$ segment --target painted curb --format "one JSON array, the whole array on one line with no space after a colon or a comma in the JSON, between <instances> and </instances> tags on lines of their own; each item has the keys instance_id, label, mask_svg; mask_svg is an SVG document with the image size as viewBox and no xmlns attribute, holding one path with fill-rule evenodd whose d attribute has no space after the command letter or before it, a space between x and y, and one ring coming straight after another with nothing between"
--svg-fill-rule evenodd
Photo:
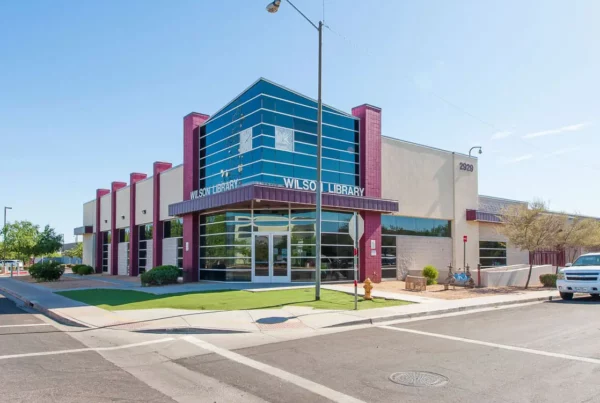
<instances>
[{"instance_id":1,"label":"painted curb","mask_svg":"<svg viewBox=\"0 0 600 403\"><path fill-rule=\"evenodd\" d=\"M515 300L492 303L485 303L477 305L451 308L427 311L415 313L396 314L392 315L370 318L361 319L337 324L324 327L325 328L333 328L347 326L362 325L369 324L371 325L396 320L408 319L445 314L475 310L486 308L491 308L503 306L523 304L526 303L546 301L552 301L555 296L548 296L544 297L535 297L524 299Z\"/></svg>"},{"instance_id":2,"label":"painted curb","mask_svg":"<svg viewBox=\"0 0 600 403\"><path fill-rule=\"evenodd\" d=\"M0 291L12 297L11 299L20 301L30 308L34 309L62 325L78 327L90 328L86 325L73 319L68 318L58 314L47 308L40 305L36 300L30 300L11 290L0 286Z\"/></svg>"}]
</instances>

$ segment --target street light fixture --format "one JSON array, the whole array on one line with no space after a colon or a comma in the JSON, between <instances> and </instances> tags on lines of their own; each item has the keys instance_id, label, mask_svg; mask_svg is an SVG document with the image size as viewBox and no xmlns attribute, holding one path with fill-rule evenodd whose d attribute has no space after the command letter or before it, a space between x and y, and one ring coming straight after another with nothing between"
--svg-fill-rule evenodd
<instances>
[{"instance_id":1,"label":"street light fixture","mask_svg":"<svg viewBox=\"0 0 600 403\"><path fill-rule=\"evenodd\" d=\"M317 126L317 178L316 201L316 252L315 275L315 299L320 301L321 289L321 228L322 206L322 171L321 167L322 145L322 42L323 22L319 20L318 25L314 23L293 4L290 0L286 0L298 13L318 31L318 39L319 43L318 48L318 97L317 101L318 105ZM267 5L266 10L270 13L277 13L281 4L281 0L275 0Z\"/></svg>"},{"instance_id":2,"label":"street light fixture","mask_svg":"<svg viewBox=\"0 0 600 403\"><path fill-rule=\"evenodd\" d=\"M480 146L473 146L475 147L471 147L469 151L469 157L471 157L471 154L472 150L477 149L479 149L478 154L482 154L482 147Z\"/></svg>"},{"instance_id":3,"label":"street light fixture","mask_svg":"<svg viewBox=\"0 0 600 403\"><path fill-rule=\"evenodd\" d=\"M6 220L7 210L11 210L13 208L5 206L4 209L4 214L3 235L3 254L2 258L4 271L6 270ZM11 275L9 276L13 277L13 271L11 267Z\"/></svg>"}]
</instances>

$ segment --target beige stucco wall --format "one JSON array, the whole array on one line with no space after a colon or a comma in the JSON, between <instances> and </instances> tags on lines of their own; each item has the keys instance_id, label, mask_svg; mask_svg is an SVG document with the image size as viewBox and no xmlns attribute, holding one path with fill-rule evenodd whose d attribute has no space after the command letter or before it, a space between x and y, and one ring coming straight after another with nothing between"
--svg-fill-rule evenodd
<instances>
[{"instance_id":1,"label":"beige stucco wall","mask_svg":"<svg viewBox=\"0 0 600 403\"><path fill-rule=\"evenodd\" d=\"M136 225L152 223L153 219L153 181L151 177L136 183ZM146 214L141 213L144 210L146 210Z\"/></svg>"},{"instance_id":2,"label":"beige stucco wall","mask_svg":"<svg viewBox=\"0 0 600 403\"><path fill-rule=\"evenodd\" d=\"M500 224L484 223L479 223L479 237L480 241L486 241L507 242L507 238L498 231ZM522 251L508 243L507 244L507 265L525 264L529 264L529 255L527 251Z\"/></svg>"},{"instance_id":3,"label":"beige stucco wall","mask_svg":"<svg viewBox=\"0 0 600 403\"><path fill-rule=\"evenodd\" d=\"M448 219L453 219L452 164L452 153L385 137L382 137L382 197L386 199L393 199L399 202L399 214L405 216Z\"/></svg>"},{"instance_id":4,"label":"beige stucco wall","mask_svg":"<svg viewBox=\"0 0 600 403\"><path fill-rule=\"evenodd\" d=\"M130 226L130 187L128 186L117 191L116 196L116 228L125 228Z\"/></svg>"},{"instance_id":5,"label":"beige stucco wall","mask_svg":"<svg viewBox=\"0 0 600 403\"><path fill-rule=\"evenodd\" d=\"M84 204L83 209L83 226L92 226L95 233L96 219L96 200L92 200Z\"/></svg>"},{"instance_id":6,"label":"beige stucco wall","mask_svg":"<svg viewBox=\"0 0 600 403\"><path fill-rule=\"evenodd\" d=\"M452 259L452 239L443 237L405 236L407 235L396 236L396 245L398 276L399 279L404 279L407 274L416 275L420 276L423 268L428 265L432 265L437 268L441 278L445 278L448 271L447 267Z\"/></svg>"},{"instance_id":7,"label":"beige stucco wall","mask_svg":"<svg viewBox=\"0 0 600 403\"><path fill-rule=\"evenodd\" d=\"M83 240L83 252L82 263L89 266L94 267L96 266L95 257L95 234L86 234L82 236Z\"/></svg>"},{"instance_id":8,"label":"beige stucco wall","mask_svg":"<svg viewBox=\"0 0 600 403\"><path fill-rule=\"evenodd\" d=\"M179 165L160 174L160 198L161 196L160 205L160 220L167 220L173 218L168 215L168 205L182 201L183 201L183 165Z\"/></svg>"},{"instance_id":9,"label":"beige stucco wall","mask_svg":"<svg viewBox=\"0 0 600 403\"><path fill-rule=\"evenodd\" d=\"M101 205L100 208L100 231L107 231L111 229L111 194L103 195L100 200Z\"/></svg>"},{"instance_id":10,"label":"beige stucco wall","mask_svg":"<svg viewBox=\"0 0 600 403\"><path fill-rule=\"evenodd\" d=\"M467 156L386 137L382 137L382 198L399 201L398 215L414 217L452 220L452 263L455 268L463 266L463 235L468 237L466 252L468 264L473 268L479 263L479 228L477 222L466 221L466 209L478 209L478 172L477 159ZM467 163L473 166L473 171L460 170L460 163Z\"/></svg>"},{"instance_id":11,"label":"beige stucco wall","mask_svg":"<svg viewBox=\"0 0 600 403\"><path fill-rule=\"evenodd\" d=\"M454 174L454 219L452 227L452 233L455 251L453 266L456 268L464 268L464 253L463 236L467 235L466 254L466 263L474 270L479 262L479 226L477 221L466 221L466 209L477 209L479 204L478 191L478 162L476 158L472 158L461 154L453 154L454 161L452 165ZM460 170L460 163L473 164L473 171Z\"/></svg>"}]
</instances>

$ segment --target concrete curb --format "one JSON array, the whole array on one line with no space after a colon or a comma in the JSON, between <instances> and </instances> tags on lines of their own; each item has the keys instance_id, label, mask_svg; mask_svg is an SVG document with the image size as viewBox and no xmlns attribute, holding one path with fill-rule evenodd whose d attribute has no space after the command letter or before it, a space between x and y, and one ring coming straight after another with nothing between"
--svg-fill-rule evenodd
<instances>
[{"instance_id":1,"label":"concrete curb","mask_svg":"<svg viewBox=\"0 0 600 403\"><path fill-rule=\"evenodd\" d=\"M451 308L412 313L397 314L372 318L361 319L337 324L324 327L325 328L333 328L346 326L363 325L368 324L372 325L395 320L409 319L422 317L439 315L451 313L462 312L481 309L512 305L516 305L526 303L546 301L552 301L553 296L547 296L543 297L535 297L524 299L491 303L487 303L476 305Z\"/></svg>"},{"instance_id":2,"label":"concrete curb","mask_svg":"<svg viewBox=\"0 0 600 403\"><path fill-rule=\"evenodd\" d=\"M68 318L58 314L47 308L41 305L35 300L30 300L17 293L16 293L9 289L0 286L0 292L4 293L11 297L14 302L19 301L23 303L30 308L34 309L48 317L53 320L63 325L69 326L78 327L90 328L90 326L84 324L73 319Z\"/></svg>"}]
</instances>

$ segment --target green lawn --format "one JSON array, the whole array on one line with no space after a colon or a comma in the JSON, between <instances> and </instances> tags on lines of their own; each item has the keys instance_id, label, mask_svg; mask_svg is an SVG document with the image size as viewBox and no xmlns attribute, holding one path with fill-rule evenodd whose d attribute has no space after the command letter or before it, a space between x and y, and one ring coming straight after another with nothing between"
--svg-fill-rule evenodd
<instances>
[{"instance_id":1,"label":"green lawn","mask_svg":"<svg viewBox=\"0 0 600 403\"><path fill-rule=\"evenodd\" d=\"M307 289L297 289L259 292L237 291L218 291L156 295L144 292L123 290L98 289L75 291L66 291L57 293L66 297L111 311L122 310L164 308L203 310L230 310L253 309L275 308L287 305L306 306L321 309L351 310L354 306L354 296L341 292L326 290L321 290L321 301L314 301L314 288ZM367 309L410 304L404 301L377 299L366 301L359 297L358 304L359 309Z\"/></svg>"}]
</instances>

